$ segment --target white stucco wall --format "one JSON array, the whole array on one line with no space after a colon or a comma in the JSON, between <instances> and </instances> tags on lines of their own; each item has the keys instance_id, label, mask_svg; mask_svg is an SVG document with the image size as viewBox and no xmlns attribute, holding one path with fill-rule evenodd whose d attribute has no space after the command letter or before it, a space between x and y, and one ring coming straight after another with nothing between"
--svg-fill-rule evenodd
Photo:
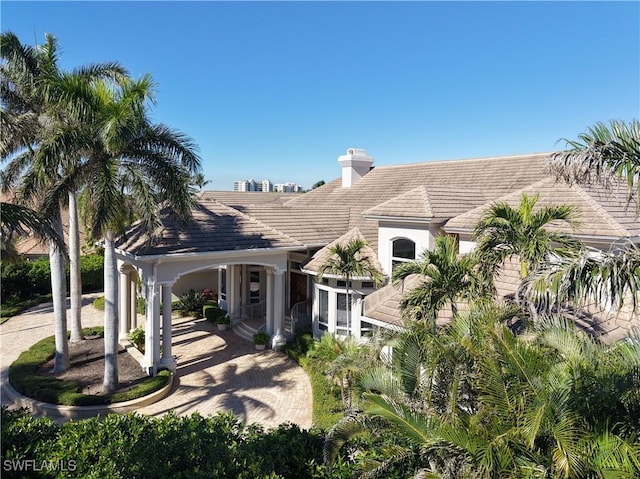
<instances>
[{"instance_id":1,"label":"white stucco wall","mask_svg":"<svg viewBox=\"0 0 640 479\"><path fill-rule=\"evenodd\" d=\"M392 242L397 239L404 238L411 240L416 244L416 258L425 250L433 247L436 228L426 224L418 225L414 224L384 223L380 222L378 230L378 256L386 276L391 274L392 260Z\"/></svg>"},{"instance_id":2,"label":"white stucco wall","mask_svg":"<svg viewBox=\"0 0 640 479\"><path fill-rule=\"evenodd\" d=\"M218 292L218 269L213 269L204 271L191 273L181 277L177 280L173 287L173 294L179 296L191 289L199 291L206 288L213 290L214 292Z\"/></svg>"}]
</instances>

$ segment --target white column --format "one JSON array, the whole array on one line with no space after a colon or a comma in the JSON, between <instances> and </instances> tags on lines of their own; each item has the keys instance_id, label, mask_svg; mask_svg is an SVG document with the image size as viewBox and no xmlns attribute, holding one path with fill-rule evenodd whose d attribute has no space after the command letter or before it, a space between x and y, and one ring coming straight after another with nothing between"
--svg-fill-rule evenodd
<instances>
[{"instance_id":1,"label":"white column","mask_svg":"<svg viewBox=\"0 0 640 479\"><path fill-rule=\"evenodd\" d=\"M274 301L273 306L274 328L274 335L272 339L272 349L278 349L278 346L286 343L286 339L283 334L284 304L284 271L275 270L274 273Z\"/></svg>"},{"instance_id":2,"label":"white column","mask_svg":"<svg viewBox=\"0 0 640 479\"><path fill-rule=\"evenodd\" d=\"M160 348L160 313L160 302L159 285L152 283L147 285L147 307L145 321L145 368L148 374L154 376L157 372L160 356L159 352Z\"/></svg>"},{"instance_id":3,"label":"white column","mask_svg":"<svg viewBox=\"0 0 640 479\"><path fill-rule=\"evenodd\" d=\"M361 339L361 328L362 306L362 294L358 292L351 291L351 317L350 332L353 337L357 339Z\"/></svg>"},{"instance_id":4,"label":"white column","mask_svg":"<svg viewBox=\"0 0 640 479\"><path fill-rule=\"evenodd\" d=\"M172 289L172 283L162 284L162 357L160 361L160 367L168 369L175 372L176 368L176 362L172 354L172 313L171 309Z\"/></svg>"},{"instance_id":5,"label":"white column","mask_svg":"<svg viewBox=\"0 0 640 479\"><path fill-rule=\"evenodd\" d=\"M230 280L230 287L227 291L228 302L230 309L229 313L239 314L241 306L241 281L240 272L241 268L237 265L233 265L228 268L228 277Z\"/></svg>"},{"instance_id":6,"label":"white column","mask_svg":"<svg viewBox=\"0 0 640 479\"><path fill-rule=\"evenodd\" d=\"M273 271L270 269L266 269L266 331L271 337L274 333L274 317L273 313L274 309L274 290Z\"/></svg>"},{"instance_id":7,"label":"white column","mask_svg":"<svg viewBox=\"0 0 640 479\"><path fill-rule=\"evenodd\" d=\"M138 280L137 272L133 271L129 273L129 291L130 289L129 298L130 303L129 307L131 318L130 329L135 329L140 325L138 320L137 305L137 295L138 291L137 278Z\"/></svg>"},{"instance_id":8,"label":"white column","mask_svg":"<svg viewBox=\"0 0 640 479\"><path fill-rule=\"evenodd\" d=\"M129 293L130 295L129 278L128 269L121 268L119 271L119 279L120 283L119 292L119 318L120 322L119 327L119 340L127 340L130 326L131 315Z\"/></svg>"}]
</instances>

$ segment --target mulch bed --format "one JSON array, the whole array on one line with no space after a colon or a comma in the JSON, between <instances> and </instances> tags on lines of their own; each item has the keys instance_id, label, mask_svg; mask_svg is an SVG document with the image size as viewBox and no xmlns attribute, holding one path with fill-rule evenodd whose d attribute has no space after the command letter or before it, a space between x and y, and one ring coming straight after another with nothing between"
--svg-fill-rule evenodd
<instances>
[{"instance_id":1,"label":"mulch bed","mask_svg":"<svg viewBox=\"0 0 640 479\"><path fill-rule=\"evenodd\" d=\"M81 385L83 393L97 395L101 394L104 374L104 339L100 337L88 337L82 341L69 344L70 368L62 374L54 375L57 379L78 381ZM140 364L124 348L120 347L118 355L118 368L119 386L118 391L122 391L134 386L147 377ZM52 371L54 363L53 359L43 365L38 372L40 375L53 376Z\"/></svg>"}]
</instances>

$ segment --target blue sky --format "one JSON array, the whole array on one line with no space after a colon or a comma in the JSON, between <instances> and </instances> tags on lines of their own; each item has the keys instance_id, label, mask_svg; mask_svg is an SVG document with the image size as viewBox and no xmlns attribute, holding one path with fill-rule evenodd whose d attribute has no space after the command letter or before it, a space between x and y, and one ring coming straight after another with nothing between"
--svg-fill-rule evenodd
<instances>
[{"instance_id":1,"label":"blue sky","mask_svg":"<svg viewBox=\"0 0 640 479\"><path fill-rule=\"evenodd\" d=\"M152 109L154 119L187 133L198 143L210 189L229 190L236 179L269 179L274 182L294 181L307 188L320 179L328 181L341 175L336 159L350 147L365 148L378 165L552 151L564 147L561 138L573 138L598 121L640 118L640 2L376 2L14 2L3 0L0 13L2 31L12 30L26 43L42 42L45 32L55 34L62 48L61 64L66 68L108 60L120 61L135 78L150 72L157 84L157 103Z\"/></svg>"}]
</instances>

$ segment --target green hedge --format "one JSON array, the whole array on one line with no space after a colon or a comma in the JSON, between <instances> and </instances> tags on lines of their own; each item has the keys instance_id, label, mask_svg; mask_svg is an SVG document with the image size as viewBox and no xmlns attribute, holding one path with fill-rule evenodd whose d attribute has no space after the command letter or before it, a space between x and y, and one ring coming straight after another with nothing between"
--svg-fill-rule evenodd
<instances>
[{"instance_id":1,"label":"green hedge","mask_svg":"<svg viewBox=\"0 0 640 479\"><path fill-rule=\"evenodd\" d=\"M1 293L4 303L9 298L25 300L38 295L51 294L51 275L48 257L42 257L32 261L26 259L13 263L2 265L1 284ZM82 286L83 293L103 290L103 267L104 259L102 254L94 254L81 256L80 263ZM67 264L67 287L69 280L69 268Z\"/></svg>"},{"instance_id":2,"label":"green hedge","mask_svg":"<svg viewBox=\"0 0 640 479\"><path fill-rule=\"evenodd\" d=\"M3 406L1 419L2 437L2 465L19 460L34 461L39 465L48 460L64 467L68 470L43 470L30 474L7 467L3 467L3 478L24 477L73 477L109 479L125 478L188 479L211 478L224 479L344 479L352 477L356 467L340 458L331 474L322 465L322 448L325 432L316 429L302 430L296 425L286 424L267 430L257 425L246 425L228 413L205 417L195 413L189 416L177 416L171 412L157 419L133 413L69 422L59 426L49 419L31 418L26 410L9 411Z\"/></svg>"},{"instance_id":3,"label":"green hedge","mask_svg":"<svg viewBox=\"0 0 640 479\"><path fill-rule=\"evenodd\" d=\"M117 392L108 396L89 395L83 394L80 385L77 381L62 380L48 376L42 376L37 373L40 366L54 357L55 347L55 341L53 335L40 341L24 352L9 366L9 381L16 390L27 397L48 403L74 406L107 404L125 401L147 395L165 386L169 379L170 373L161 371L157 376L147 378L135 387L125 392ZM103 333L101 327L83 329L84 336L92 336Z\"/></svg>"}]
</instances>

